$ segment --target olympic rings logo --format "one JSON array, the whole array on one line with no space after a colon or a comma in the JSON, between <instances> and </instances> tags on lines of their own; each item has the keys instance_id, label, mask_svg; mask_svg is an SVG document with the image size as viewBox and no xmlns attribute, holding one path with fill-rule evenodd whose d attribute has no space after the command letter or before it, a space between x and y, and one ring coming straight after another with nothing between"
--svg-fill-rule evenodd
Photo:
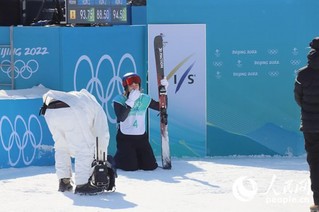
<instances>
[{"instance_id":1,"label":"olympic rings logo","mask_svg":"<svg viewBox=\"0 0 319 212\"><path fill-rule=\"evenodd\" d=\"M278 53L278 49L269 49L267 50L268 54L273 55L279 54Z\"/></svg>"},{"instance_id":2,"label":"olympic rings logo","mask_svg":"<svg viewBox=\"0 0 319 212\"><path fill-rule=\"evenodd\" d=\"M270 77L278 77L279 76L279 72L277 71L269 71L268 74Z\"/></svg>"},{"instance_id":3,"label":"olympic rings logo","mask_svg":"<svg viewBox=\"0 0 319 212\"><path fill-rule=\"evenodd\" d=\"M213 64L215 67L221 67L223 64L223 62L221 61L214 61Z\"/></svg>"},{"instance_id":4,"label":"olympic rings logo","mask_svg":"<svg viewBox=\"0 0 319 212\"><path fill-rule=\"evenodd\" d=\"M37 61L33 59L31 59L26 63L22 60L16 60L14 64L15 79L19 77L20 75L23 79L27 79L31 78L32 74L33 74L38 71L39 67L39 65ZM11 68L10 64L9 66L7 65L11 63L10 62L9 60L3 60L1 63L1 71L6 74L7 74L10 79L11 77ZM8 68L3 68L3 67L7 67Z\"/></svg>"},{"instance_id":5,"label":"olympic rings logo","mask_svg":"<svg viewBox=\"0 0 319 212\"><path fill-rule=\"evenodd\" d=\"M42 128L40 122L37 117L33 114L31 114L28 120L27 124L21 115L16 116L13 124L7 116L2 116L0 120L0 139L4 150L8 152L8 158L10 166L15 166L20 161L21 157L25 165L30 165L33 161L36 155L36 151L40 146L42 142ZM31 148L33 148L33 151L31 157L25 153ZM38 128L35 135L32 130L34 125ZM18 153L17 157L14 153L17 147ZM7 130L10 131L10 136L8 136Z\"/></svg>"},{"instance_id":6,"label":"olympic rings logo","mask_svg":"<svg viewBox=\"0 0 319 212\"><path fill-rule=\"evenodd\" d=\"M85 80L86 84L85 88L92 94L95 92L97 98L105 110L107 116L111 123L116 124L116 117L112 118L109 109L108 103L112 103L112 99L116 93L116 95L122 93L123 89L122 87L121 70L124 61L128 60L128 62L132 64L133 70L129 70L132 72L137 73L136 63L132 55L126 52L121 58L116 69L116 66L111 56L106 54L101 57L98 62L96 68L94 66L90 58L86 55L80 56L76 63L74 73L74 90L78 90L78 85L80 80ZM104 84L102 82L104 78L99 75L105 74L102 76L111 76L110 80ZM88 75L79 74L81 67L85 67L85 72L89 71ZM110 65L111 70L102 67L103 63L105 65ZM83 77L87 77L89 79L83 79ZM106 89L105 85L106 83Z\"/></svg>"},{"instance_id":7,"label":"olympic rings logo","mask_svg":"<svg viewBox=\"0 0 319 212\"><path fill-rule=\"evenodd\" d=\"M298 65L302 62L299 60L292 60L290 61L291 65L295 65L293 66Z\"/></svg>"}]
</instances>

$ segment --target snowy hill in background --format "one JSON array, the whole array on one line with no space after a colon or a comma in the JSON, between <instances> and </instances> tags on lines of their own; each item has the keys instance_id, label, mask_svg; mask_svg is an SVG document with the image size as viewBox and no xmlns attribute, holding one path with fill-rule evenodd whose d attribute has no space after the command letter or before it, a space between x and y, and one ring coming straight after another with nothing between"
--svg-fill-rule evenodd
<instances>
[{"instance_id":1,"label":"snowy hill in background","mask_svg":"<svg viewBox=\"0 0 319 212\"><path fill-rule=\"evenodd\" d=\"M192 159L172 159L173 170L164 170L159 168L154 171L146 171L126 172L119 170L116 183L117 187L116 192L93 196L79 196L70 192L62 193L57 191L58 184L53 166L0 169L0 203L2 211L11 212L29 211L68 212L78 211L93 212L99 211L156 212L184 212L188 211L215 212L247 212L256 211L260 212L309 211L309 207L312 203L312 195L310 189L308 168L305 157L224 157L220 158Z\"/></svg>"},{"instance_id":2,"label":"snowy hill in background","mask_svg":"<svg viewBox=\"0 0 319 212\"><path fill-rule=\"evenodd\" d=\"M279 153L261 144L246 136L231 133L211 125L207 125L207 137L213 140L207 143L207 156L219 156L240 155L278 155Z\"/></svg>"},{"instance_id":3,"label":"snowy hill in background","mask_svg":"<svg viewBox=\"0 0 319 212\"><path fill-rule=\"evenodd\" d=\"M304 141L301 133L298 134L293 132L288 131L275 125L271 123L266 124L260 128L246 135L261 144L281 154L281 155L292 154L296 156L300 155L305 154L304 145Z\"/></svg>"}]
</instances>

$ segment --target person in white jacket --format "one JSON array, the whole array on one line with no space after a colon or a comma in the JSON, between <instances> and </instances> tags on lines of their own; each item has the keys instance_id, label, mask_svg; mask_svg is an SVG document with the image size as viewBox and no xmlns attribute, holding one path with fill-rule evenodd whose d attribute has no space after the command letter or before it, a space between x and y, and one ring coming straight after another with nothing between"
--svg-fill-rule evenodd
<instances>
[{"instance_id":1,"label":"person in white jacket","mask_svg":"<svg viewBox=\"0 0 319 212\"><path fill-rule=\"evenodd\" d=\"M102 189L94 185L89 181L93 171L91 166L94 159L96 144L96 139L98 142L98 158L102 158L107 156L107 150L110 138L108 124L106 115L103 109L92 94L83 88L81 91L76 91L66 92L54 90L49 91L43 95L43 105L40 112L45 118L46 122L55 142L55 163L56 173L59 180L59 191L63 192L72 190L72 175L71 158L74 158L75 168L74 180L75 188L74 193L85 194L96 194L102 192Z\"/></svg>"}]
</instances>

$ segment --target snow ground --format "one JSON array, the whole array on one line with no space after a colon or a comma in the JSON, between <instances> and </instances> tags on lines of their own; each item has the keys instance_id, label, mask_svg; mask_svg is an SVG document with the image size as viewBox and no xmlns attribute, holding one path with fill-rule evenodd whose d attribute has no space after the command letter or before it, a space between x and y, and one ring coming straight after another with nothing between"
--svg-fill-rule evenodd
<instances>
[{"instance_id":1,"label":"snow ground","mask_svg":"<svg viewBox=\"0 0 319 212\"><path fill-rule=\"evenodd\" d=\"M53 166L0 169L0 211L82 211L88 212L93 211L105 211L172 212L198 211L203 212L247 212L256 211L260 212L309 211L309 207L312 203L312 194L310 186L308 167L305 157L257 157L238 157L206 158L202 159L194 158L172 159L173 169L169 170L158 169L154 171L145 171L127 172L118 170L118 177L116 182L117 188L115 192L92 196L82 196L76 195L71 192L57 192L58 183Z\"/></svg>"}]
</instances>

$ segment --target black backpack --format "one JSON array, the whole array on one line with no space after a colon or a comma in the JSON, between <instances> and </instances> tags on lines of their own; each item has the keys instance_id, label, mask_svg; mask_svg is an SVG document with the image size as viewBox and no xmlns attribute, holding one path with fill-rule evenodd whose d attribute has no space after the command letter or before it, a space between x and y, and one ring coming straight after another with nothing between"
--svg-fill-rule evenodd
<instances>
[{"instance_id":1,"label":"black backpack","mask_svg":"<svg viewBox=\"0 0 319 212\"><path fill-rule=\"evenodd\" d=\"M116 170L112 164L113 162L113 157L109 154L106 161L100 161L94 160L92 164L93 170L94 168L93 173L91 177L91 180L92 184L98 187L102 188L107 191L115 191L115 178L117 177Z\"/></svg>"}]
</instances>

